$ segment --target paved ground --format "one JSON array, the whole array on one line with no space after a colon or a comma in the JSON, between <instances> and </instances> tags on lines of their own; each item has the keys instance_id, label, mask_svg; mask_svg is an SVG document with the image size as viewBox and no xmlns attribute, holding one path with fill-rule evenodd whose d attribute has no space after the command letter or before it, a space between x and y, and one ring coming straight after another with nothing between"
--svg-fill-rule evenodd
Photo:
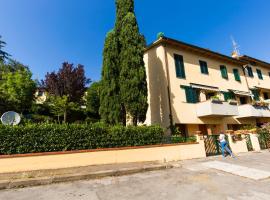
<instances>
[{"instance_id":1,"label":"paved ground","mask_svg":"<svg viewBox=\"0 0 270 200\"><path fill-rule=\"evenodd\" d=\"M251 153L242 155L235 159L230 158L222 159L218 157L206 159L187 161L176 163L176 166L181 164L181 167L167 170L151 172L120 177L111 177L98 180L82 181L29 188L0 191L0 200L43 200L47 199L52 200L159 200L163 199L172 200L177 200L181 199L186 200L192 199L209 200L213 199L224 200L270 200L270 179L255 180L251 178L245 178L236 173L226 172L222 171L222 163L229 168L231 163L234 168L242 169L242 167L265 173L270 173L270 152L264 152L262 153ZM212 162L218 163L219 170L210 167ZM231 170L223 169L227 171Z\"/></svg>"}]
</instances>

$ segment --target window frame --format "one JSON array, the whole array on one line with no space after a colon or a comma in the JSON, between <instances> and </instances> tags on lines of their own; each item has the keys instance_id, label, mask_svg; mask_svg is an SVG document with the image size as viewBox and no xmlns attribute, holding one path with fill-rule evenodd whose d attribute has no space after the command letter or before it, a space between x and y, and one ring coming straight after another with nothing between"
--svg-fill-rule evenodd
<instances>
[{"instance_id":1,"label":"window frame","mask_svg":"<svg viewBox=\"0 0 270 200\"><path fill-rule=\"evenodd\" d=\"M233 72L234 76L236 81L241 82L241 77L239 71L239 69L235 68L234 67Z\"/></svg>"},{"instance_id":2,"label":"window frame","mask_svg":"<svg viewBox=\"0 0 270 200\"><path fill-rule=\"evenodd\" d=\"M228 71L226 66L224 65L220 65L221 76L223 79L227 79L228 81ZM226 73L224 74L223 75L223 70L226 70L224 72Z\"/></svg>"},{"instance_id":3,"label":"window frame","mask_svg":"<svg viewBox=\"0 0 270 200\"><path fill-rule=\"evenodd\" d=\"M186 77L185 69L184 60L183 56L178 54L174 54L175 69L176 77L180 79L185 79Z\"/></svg>"},{"instance_id":4,"label":"window frame","mask_svg":"<svg viewBox=\"0 0 270 200\"><path fill-rule=\"evenodd\" d=\"M257 68L256 71L259 79L262 80L263 80L262 70L261 72L261 70Z\"/></svg>"},{"instance_id":5,"label":"window frame","mask_svg":"<svg viewBox=\"0 0 270 200\"><path fill-rule=\"evenodd\" d=\"M208 75L209 75L208 65L206 61L200 60L199 59L200 71L201 69L201 74Z\"/></svg>"}]
</instances>

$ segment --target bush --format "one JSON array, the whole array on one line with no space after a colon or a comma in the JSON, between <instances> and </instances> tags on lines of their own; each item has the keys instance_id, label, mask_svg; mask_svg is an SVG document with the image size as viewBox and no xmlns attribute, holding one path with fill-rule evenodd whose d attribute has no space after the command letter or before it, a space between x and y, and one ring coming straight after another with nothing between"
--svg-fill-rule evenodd
<instances>
[{"instance_id":1,"label":"bush","mask_svg":"<svg viewBox=\"0 0 270 200\"><path fill-rule=\"evenodd\" d=\"M171 143L179 143L192 142L196 142L197 140L195 136L188 137L184 137L180 135L173 135L171 138Z\"/></svg>"},{"instance_id":2,"label":"bush","mask_svg":"<svg viewBox=\"0 0 270 200\"><path fill-rule=\"evenodd\" d=\"M49 152L92 149L103 148L123 147L130 146L138 146L158 144L162 143L164 134L164 130L158 126L140 127L136 127L108 126L101 123L97 123L95 124L70 124L72 125L64 124L63 125L57 124L30 124L23 126L0 126L0 154L22 154L26 153Z\"/></svg>"}]
</instances>

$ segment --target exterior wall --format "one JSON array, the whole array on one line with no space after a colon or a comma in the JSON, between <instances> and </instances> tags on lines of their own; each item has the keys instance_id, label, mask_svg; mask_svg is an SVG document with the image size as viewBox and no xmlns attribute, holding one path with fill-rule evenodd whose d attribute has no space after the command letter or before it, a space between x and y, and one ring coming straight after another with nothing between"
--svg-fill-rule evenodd
<instances>
[{"instance_id":1,"label":"exterior wall","mask_svg":"<svg viewBox=\"0 0 270 200\"><path fill-rule=\"evenodd\" d=\"M243 125L250 124L255 125L258 123L270 122L270 117L265 119L270 113L268 110L266 114L259 116L241 116L229 113L237 113L235 108L230 110L224 106L223 109L211 107L213 114L205 115L206 111L201 108L199 104L187 103L186 98L185 90L180 87L182 85L188 86L192 83L214 87L218 87L219 91L227 91L231 89L250 93L250 89L256 87L269 88L269 99L270 97L270 79L269 74L270 70L265 67L256 66L252 66L254 77L252 78L244 75L243 68L244 62L239 64L224 58L216 58L210 55L205 55L183 48L172 46L168 44L159 43L159 45L149 48L145 53L145 58L144 58L147 74L149 96L148 100L149 104L149 108L147 114L146 124L160 124L163 128L168 128L170 124L170 116L169 97L171 102L172 124L185 124L189 135L192 135L199 131L199 125L203 124L207 125L207 134L216 134L220 131L228 130L227 125ZM174 54L183 56L186 79L177 78L176 74ZM209 74L202 74L199 62L201 60L207 62ZM228 79L222 78L220 69L220 65L225 65L227 69ZM236 67L240 74L241 81L236 81L233 72ZM263 80L260 80L257 75L256 68L261 69L263 76ZM201 93L200 96L201 104L207 103L205 95ZM250 104L253 101L249 98L246 103ZM235 96L239 103L239 96ZM170 91L168 95L168 86ZM222 100L223 95L220 95ZM204 113L200 115L201 111ZM237 111L239 111L239 105Z\"/></svg>"},{"instance_id":2,"label":"exterior wall","mask_svg":"<svg viewBox=\"0 0 270 200\"><path fill-rule=\"evenodd\" d=\"M260 151L261 150L259 142L258 135L256 134L250 133L250 137L253 149L255 150L253 151Z\"/></svg>"},{"instance_id":3,"label":"exterior wall","mask_svg":"<svg viewBox=\"0 0 270 200\"><path fill-rule=\"evenodd\" d=\"M163 127L170 127L169 110L169 106L167 84L167 79L165 65L165 54L163 45L150 50L145 54L144 59L145 64L146 68L147 81L148 85L148 102L149 106L147 114L145 123L149 125L152 124L159 124Z\"/></svg>"},{"instance_id":4,"label":"exterior wall","mask_svg":"<svg viewBox=\"0 0 270 200\"><path fill-rule=\"evenodd\" d=\"M192 104L186 103L186 97L184 89L180 89L180 85L189 85L190 83L194 83L216 87L217 87L222 91L226 91L229 89L237 89L237 90L249 92L242 69L242 66L238 66L225 62L218 60L213 59L192 53L187 51L170 48L168 46L167 50L168 54L168 65L170 77L171 91L172 114L175 123L194 124L219 124L223 122L222 118L214 117L216 118L206 117L202 118L198 118L196 112L196 104ZM180 79L176 77L174 55L175 54L183 55L186 75L186 79ZM199 60L207 61L209 74L207 75L201 73L200 69ZM220 65L224 65L227 67L228 75L228 79L221 78ZM241 78L241 82L235 81L233 72L233 68L238 68ZM235 119L234 123L238 123Z\"/></svg>"},{"instance_id":5,"label":"exterior wall","mask_svg":"<svg viewBox=\"0 0 270 200\"><path fill-rule=\"evenodd\" d=\"M270 90L270 78L268 73L270 72L270 68L268 68L260 66L254 66L250 65L252 68L254 77L248 77L247 75L247 81L250 88L260 87L265 88ZM262 71L263 79L264 80L259 79L258 76L256 69L260 69ZM270 99L270 96L269 97Z\"/></svg>"},{"instance_id":6,"label":"exterior wall","mask_svg":"<svg viewBox=\"0 0 270 200\"><path fill-rule=\"evenodd\" d=\"M91 165L112 164L122 163L143 162L154 161L165 162L174 161L197 158L201 158L206 157L204 146L204 141L198 138L198 143L191 144L187 144L167 145L157 147L133 148L126 149L120 150L96 151L83 153L78 153L58 155L36 156L27 157L9 158L5 158L1 159L0 166L0 173L6 173L28 171L36 170L53 169L87 166Z\"/></svg>"},{"instance_id":7,"label":"exterior wall","mask_svg":"<svg viewBox=\"0 0 270 200\"><path fill-rule=\"evenodd\" d=\"M241 140L242 141L237 141L233 142L232 137L232 135L228 134L228 138L231 149L233 153L241 153L248 152L246 141L245 139Z\"/></svg>"}]
</instances>

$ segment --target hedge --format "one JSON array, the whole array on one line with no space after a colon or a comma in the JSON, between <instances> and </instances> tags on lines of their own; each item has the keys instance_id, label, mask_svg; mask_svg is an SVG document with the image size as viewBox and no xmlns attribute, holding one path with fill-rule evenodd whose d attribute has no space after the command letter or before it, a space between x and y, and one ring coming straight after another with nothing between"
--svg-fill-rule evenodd
<instances>
[{"instance_id":1,"label":"hedge","mask_svg":"<svg viewBox=\"0 0 270 200\"><path fill-rule=\"evenodd\" d=\"M18 126L0 126L0 154L23 154L27 153L50 152L91 149L106 148L149 145L161 144L164 136L164 130L158 126L138 127L106 126L102 124L91 124L93 125L81 124L60 125L56 124L30 124L32 125Z\"/></svg>"}]
</instances>

